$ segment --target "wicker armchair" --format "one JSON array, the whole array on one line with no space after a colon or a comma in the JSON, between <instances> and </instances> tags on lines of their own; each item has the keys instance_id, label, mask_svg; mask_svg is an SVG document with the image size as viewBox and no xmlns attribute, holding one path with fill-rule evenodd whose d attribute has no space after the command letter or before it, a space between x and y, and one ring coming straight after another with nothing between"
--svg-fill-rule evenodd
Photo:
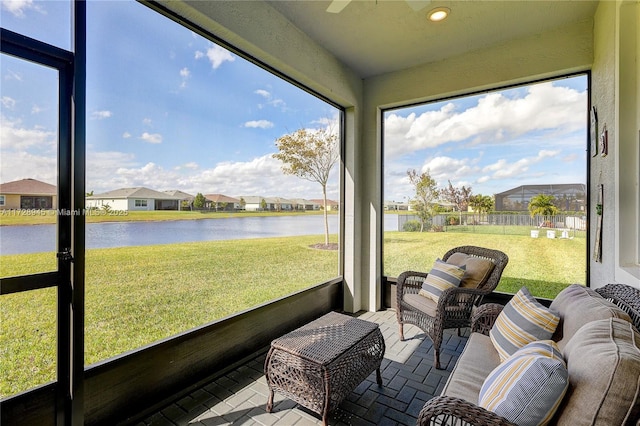
<instances>
[{"instance_id":1,"label":"wicker armchair","mask_svg":"<svg viewBox=\"0 0 640 426\"><path fill-rule=\"evenodd\" d=\"M495 289L508 262L508 256L501 251L473 246L461 246L448 251L442 258L446 262L454 253L461 253L474 257L490 260L494 265L490 274L475 287L458 287L445 290L440 297L438 303L427 301L424 307L408 301L417 295L428 273L411 271L403 272L398 278L396 294L397 298L397 318L399 325L400 338L404 340L403 324L411 324L415 325L425 332L433 342L434 352L434 366L440 370L440 349L444 329L466 327L470 326L470 320L473 309L478 306L484 296L490 293Z\"/></svg>"}]
</instances>

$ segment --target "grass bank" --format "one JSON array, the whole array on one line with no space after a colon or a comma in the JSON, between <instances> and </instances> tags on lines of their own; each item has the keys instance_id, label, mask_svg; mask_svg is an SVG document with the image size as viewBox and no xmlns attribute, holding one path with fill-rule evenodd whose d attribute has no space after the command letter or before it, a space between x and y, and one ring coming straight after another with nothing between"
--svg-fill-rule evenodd
<instances>
[{"instance_id":1,"label":"grass bank","mask_svg":"<svg viewBox=\"0 0 640 426\"><path fill-rule=\"evenodd\" d=\"M501 250L509 256L509 262L503 274L497 290L509 293L514 293L523 286L527 286L534 296L552 299L560 291L569 284L586 282L586 238L561 239L533 238L527 235L502 234L498 232L485 234L473 233L433 232L420 233L410 232L386 232L384 242L384 274L395 278L403 271L408 270L429 271L436 257L440 257L452 247L467 245L473 245ZM488 226L482 228L488 230L493 227Z\"/></svg>"},{"instance_id":2,"label":"grass bank","mask_svg":"<svg viewBox=\"0 0 640 426\"><path fill-rule=\"evenodd\" d=\"M274 216L321 215L323 211L256 212L245 212L185 211L114 211L109 213L99 210L91 210L84 214L87 223L138 221L198 220L203 219L222 219L243 217ZM55 210L0 210L0 226L23 225L56 224L56 218L62 213ZM329 212L330 215L338 212Z\"/></svg>"},{"instance_id":3,"label":"grass bank","mask_svg":"<svg viewBox=\"0 0 640 426\"><path fill-rule=\"evenodd\" d=\"M219 241L88 250L86 254L86 303L85 364L91 364L227 316L335 277L338 272L338 252L310 249L309 245L319 242L319 236ZM1 296L0 313L2 320L0 327L0 395L6 396L55 379L56 289L45 289ZM42 271L50 263L51 253L1 256L2 277Z\"/></svg>"}]
</instances>

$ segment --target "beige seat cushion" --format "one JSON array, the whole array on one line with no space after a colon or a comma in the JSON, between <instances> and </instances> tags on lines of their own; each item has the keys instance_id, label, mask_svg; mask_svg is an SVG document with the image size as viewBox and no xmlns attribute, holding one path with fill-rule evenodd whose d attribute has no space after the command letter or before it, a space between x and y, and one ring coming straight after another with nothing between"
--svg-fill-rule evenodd
<instances>
[{"instance_id":1,"label":"beige seat cushion","mask_svg":"<svg viewBox=\"0 0 640 426\"><path fill-rule=\"evenodd\" d=\"M621 318L631 322L629 315L617 306L603 298L596 292L580 284L573 284L568 287L558 294L551 304L550 309L556 312L560 317L560 322L552 339L557 342L561 351L567 343L581 327L589 322L596 320L612 318Z\"/></svg>"},{"instance_id":2,"label":"beige seat cushion","mask_svg":"<svg viewBox=\"0 0 640 426\"><path fill-rule=\"evenodd\" d=\"M431 299L421 295L417 294L407 294L403 296L403 301L408 304L432 317L435 317L437 312L437 303Z\"/></svg>"},{"instance_id":3,"label":"beige seat cushion","mask_svg":"<svg viewBox=\"0 0 640 426\"><path fill-rule=\"evenodd\" d=\"M461 398L478 405L479 394L485 379L500 363L499 357L489 337L479 333L472 333L463 351L458 360L456 365L443 390L442 395Z\"/></svg>"},{"instance_id":4,"label":"beige seat cushion","mask_svg":"<svg viewBox=\"0 0 640 426\"><path fill-rule=\"evenodd\" d=\"M563 351L569 373L570 386L556 415L557 424L571 426L590 425L603 426L628 424L640 418L640 404L639 400L640 384L640 336L630 323L622 319L610 318L589 323L576 332Z\"/></svg>"},{"instance_id":5,"label":"beige seat cushion","mask_svg":"<svg viewBox=\"0 0 640 426\"><path fill-rule=\"evenodd\" d=\"M487 279L491 273L494 267L494 263L487 259L484 259L462 253L454 253L447 259L447 263L453 264L459 266L466 265L466 270L459 287L472 288L477 288L479 284Z\"/></svg>"}]
</instances>

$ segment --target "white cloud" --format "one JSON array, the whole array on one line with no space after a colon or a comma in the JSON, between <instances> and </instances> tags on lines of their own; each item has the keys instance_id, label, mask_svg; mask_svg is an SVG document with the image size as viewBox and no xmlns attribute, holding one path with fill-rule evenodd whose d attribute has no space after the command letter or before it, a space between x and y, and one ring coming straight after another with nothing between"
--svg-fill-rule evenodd
<instances>
[{"instance_id":1,"label":"white cloud","mask_svg":"<svg viewBox=\"0 0 640 426\"><path fill-rule=\"evenodd\" d=\"M87 163L86 167L87 181L86 185L87 191L94 191L96 194L124 187L130 187L129 182L117 175L116 171L120 168L125 167L134 167L137 165L134 154L115 151L107 151L95 152L89 151L87 154Z\"/></svg>"},{"instance_id":2,"label":"white cloud","mask_svg":"<svg viewBox=\"0 0 640 426\"><path fill-rule=\"evenodd\" d=\"M31 113L34 114L38 114L43 111L45 110L37 105L33 105L35 106L32 106Z\"/></svg>"},{"instance_id":3,"label":"white cloud","mask_svg":"<svg viewBox=\"0 0 640 426\"><path fill-rule=\"evenodd\" d=\"M143 124L147 126L152 126L153 123L151 118L144 118L143 120Z\"/></svg>"},{"instance_id":4,"label":"white cloud","mask_svg":"<svg viewBox=\"0 0 640 426\"><path fill-rule=\"evenodd\" d=\"M425 112L419 115L411 113L405 117L398 114L390 114L385 121L385 151L388 156L393 157L411 153L426 148L433 148L451 142L466 142L472 144L497 144L522 135L528 132L545 131L568 133L584 127L584 113L586 106L586 92L579 92L570 88L553 86L551 82L529 86L526 96L518 98L508 98L500 93L491 93L480 98L477 104L463 111L457 111L453 103L447 103L438 110Z\"/></svg>"},{"instance_id":5,"label":"white cloud","mask_svg":"<svg viewBox=\"0 0 640 426\"><path fill-rule=\"evenodd\" d=\"M258 89L253 92L267 100L267 105L277 108L281 108L283 111L286 107L286 102L281 99L273 97L272 93L264 89ZM259 109L265 106L262 104L258 104Z\"/></svg>"},{"instance_id":6,"label":"white cloud","mask_svg":"<svg viewBox=\"0 0 640 426\"><path fill-rule=\"evenodd\" d=\"M28 10L34 10L40 13L45 13L45 11L32 0L2 0L1 4L2 8L6 10L15 16L20 18L24 18L26 16L25 12Z\"/></svg>"},{"instance_id":7,"label":"white cloud","mask_svg":"<svg viewBox=\"0 0 640 426\"><path fill-rule=\"evenodd\" d=\"M217 69L225 62L232 62L236 59L229 51L217 45L213 44L207 49L206 53L199 51L195 51L195 59L200 59L206 56L210 63L213 69Z\"/></svg>"},{"instance_id":8,"label":"white cloud","mask_svg":"<svg viewBox=\"0 0 640 426\"><path fill-rule=\"evenodd\" d=\"M579 155L575 153L574 153L566 155L562 159L562 161L567 163L571 163L579 159Z\"/></svg>"},{"instance_id":9,"label":"white cloud","mask_svg":"<svg viewBox=\"0 0 640 426\"><path fill-rule=\"evenodd\" d=\"M260 128L265 129L274 127L274 123L271 122L267 120L255 120L253 121L249 121L244 123L244 127L251 128Z\"/></svg>"},{"instance_id":10,"label":"white cloud","mask_svg":"<svg viewBox=\"0 0 640 426\"><path fill-rule=\"evenodd\" d=\"M181 80L180 88L185 88L187 85L187 80L190 78L191 74L191 73L188 68L184 67L186 68L182 68L179 73L180 74Z\"/></svg>"},{"instance_id":11,"label":"white cloud","mask_svg":"<svg viewBox=\"0 0 640 426\"><path fill-rule=\"evenodd\" d=\"M164 167L154 162L138 163L134 154L112 151L110 152L89 152L87 156L87 190L99 193L125 187L143 186L158 190L178 189L194 195L199 192L204 193L220 193L230 196L252 195L277 196L288 198L321 198L321 188L319 184L282 173L280 162L272 157L272 153L246 161L231 161L219 163L209 169L201 169L196 162L190 162L174 167L170 166ZM328 186L328 196L336 199L338 195L337 178L333 178Z\"/></svg>"},{"instance_id":12,"label":"white cloud","mask_svg":"<svg viewBox=\"0 0 640 426\"><path fill-rule=\"evenodd\" d=\"M287 176L282 173L280 161L273 158L271 153L245 162L223 162L218 164L213 168L205 170L189 178L190 185L194 188L201 188L199 192L208 193L220 193L231 196L248 195L256 195L290 197L310 197L315 194L321 194L321 186L293 176Z\"/></svg>"},{"instance_id":13,"label":"white cloud","mask_svg":"<svg viewBox=\"0 0 640 426\"><path fill-rule=\"evenodd\" d=\"M200 167L199 166L196 162L190 162L176 167L175 170L189 169L190 170L196 170Z\"/></svg>"},{"instance_id":14,"label":"white cloud","mask_svg":"<svg viewBox=\"0 0 640 426\"><path fill-rule=\"evenodd\" d=\"M55 131L48 131L37 126L33 128L25 128L19 120L13 121L3 116L0 119L0 138L2 141L2 146L3 154L5 150L26 150L34 148L40 151L49 151L56 152L57 141ZM3 157L3 164L5 159Z\"/></svg>"},{"instance_id":15,"label":"white cloud","mask_svg":"<svg viewBox=\"0 0 640 426\"><path fill-rule=\"evenodd\" d=\"M467 159L458 159L444 156L440 156L431 159L422 166L421 172L429 171L431 177L435 179L441 186L446 184L447 180L455 181L478 171L478 167L468 165L471 161Z\"/></svg>"},{"instance_id":16,"label":"white cloud","mask_svg":"<svg viewBox=\"0 0 640 426\"><path fill-rule=\"evenodd\" d=\"M9 69L7 69L7 73L4 77L5 80L15 80L21 82L23 81L23 78L21 73L13 71Z\"/></svg>"},{"instance_id":17,"label":"white cloud","mask_svg":"<svg viewBox=\"0 0 640 426\"><path fill-rule=\"evenodd\" d=\"M0 102L2 105L4 107L8 109L12 109L15 107L16 103L16 101L12 98L8 96L2 96Z\"/></svg>"},{"instance_id":18,"label":"white cloud","mask_svg":"<svg viewBox=\"0 0 640 426\"><path fill-rule=\"evenodd\" d=\"M162 135L161 135L157 133L152 134L147 132L144 132L140 137L139 139L152 144L158 144L162 143Z\"/></svg>"},{"instance_id":19,"label":"white cloud","mask_svg":"<svg viewBox=\"0 0 640 426\"><path fill-rule=\"evenodd\" d=\"M95 111L91 113L91 119L97 120L101 120L103 119L112 117L112 112L107 110L104 110L100 111Z\"/></svg>"},{"instance_id":20,"label":"white cloud","mask_svg":"<svg viewBox=\"0 0 640 426\"><path fill-rule=\"evenodd\" d=\"M32 178L55 183L57 176L57 136L55 131L49 131L38 126L27 128L18 120L12 120L0 115L0 138L2 142L0 156L0 182L6 182L26 178Z\"/></svg>"},{"instance_id":21,"label":"white cloud","mask_svg":"<svg viewBox=\"0 0 640 426\"><path fill-rule=\"evenodd\" d=\"M128 132L124 132L122 136L122 138L127 139L132 137L132 135Z\"/></svg>"},{"instance_id":22,"label":"white cloud","mask_svg":"<svg viewBox=\"0 0 640 426\"><path fill-rule=\"evenodd\" d=\"M483 173L489 173L489 176L484 176L482 182L486 182L490 179L494 180L512 178L521 176L528 172L530 167L531 166L540 162L547 158L557 157L560 151L540 150L537 156L524 158L511 163L504 159L500 159L495 163L485 166L482 170Z\"/></svg>"},{"instance_id":23,"label":"white cloud","mask_svg":"<svg viewBox=\"0 0 640 426\"><path fill-rule=\"evenodd\" d=\"M57 182L57 159L55 154L47 155L43 153L32 153L24 151L3 151L0 172L0 182L8 182L21 179L31 178L54 184Z\"/></svg>"}]
</instances>

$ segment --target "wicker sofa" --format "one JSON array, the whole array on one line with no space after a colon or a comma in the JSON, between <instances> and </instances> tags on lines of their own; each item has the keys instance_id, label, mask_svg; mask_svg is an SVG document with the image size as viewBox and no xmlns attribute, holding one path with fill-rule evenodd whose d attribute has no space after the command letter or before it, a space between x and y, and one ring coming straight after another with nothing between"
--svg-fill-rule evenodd
<instances>
[{"instance_id":1,"label":"wicker sofa","mask_svg":"<svg viewBox=\"0 0 640 426\"><path fill-rule=\"evenodd\" d=\"M640 294L640 290L620 284L610 284L595 291L577 284L564 289L554 300L549 308L558 313L560 320L552 340L556 342L565 360L568 373L568 387L557 408L550 424L578 426L583 425L640 425ZM509 420L479 406L480 391L486 379L502 362L488 334L504 306L495 304L486 304L479 307L473 318L470 338L441 394L427 402L421 410L418 420L419 425L439 424L452 425L513 425Z\"/></svg>"}]
</instances>

